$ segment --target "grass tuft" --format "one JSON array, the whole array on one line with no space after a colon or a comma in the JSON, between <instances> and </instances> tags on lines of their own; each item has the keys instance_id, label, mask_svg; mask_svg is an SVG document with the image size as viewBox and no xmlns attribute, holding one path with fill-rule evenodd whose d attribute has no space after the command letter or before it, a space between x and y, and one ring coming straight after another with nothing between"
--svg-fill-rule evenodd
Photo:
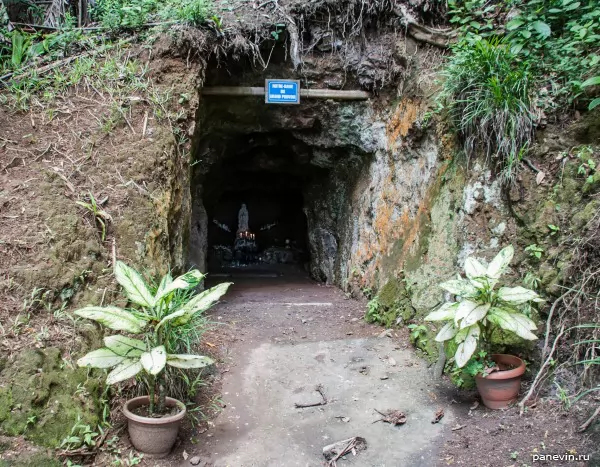
<instances>
[{"instance_id":1,"label":"grass tuft","mask_svg":"<svg viewBox=\"0 0 600 467\"><path fill-rule=\"evenodd\" d=\"M505 182L509 183L514 180L519 163L534 136L534 119L530 97L532 85L528 66L522 62L518 62L508 46L499 39L482 39L471 41L465 40L454 46L453 54L443 72L444 84L439 103L447 110L462 139L465 153L470 157L478 153L483 153L489 161L493 162Z\"/></svg>"}]
</instances>

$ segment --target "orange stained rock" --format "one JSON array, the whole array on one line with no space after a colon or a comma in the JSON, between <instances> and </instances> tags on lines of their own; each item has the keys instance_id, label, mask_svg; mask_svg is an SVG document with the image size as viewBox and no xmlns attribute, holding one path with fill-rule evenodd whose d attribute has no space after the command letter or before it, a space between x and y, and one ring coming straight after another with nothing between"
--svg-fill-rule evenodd
<instances>
[{"instance_id":1,"label":"orange stained rock","mask_svg":"<svg viewBox=\"0 0 600 467\"><path fill-rule=\"evenodd\" d=\"M419 115L420 103L410 98L406 98L400 102L395 111L387 126L387 133L388 143L391 148L394 145L399 137L406 137Z\"/></svg>"}]
</instances>

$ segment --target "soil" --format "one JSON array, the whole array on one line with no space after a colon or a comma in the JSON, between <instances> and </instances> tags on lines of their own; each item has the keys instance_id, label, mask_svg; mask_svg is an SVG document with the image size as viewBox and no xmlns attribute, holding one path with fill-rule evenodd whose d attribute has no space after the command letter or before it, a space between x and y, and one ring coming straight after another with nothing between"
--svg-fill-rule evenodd
<instances>
[{"instance_id":1,"label":"soil","mask_svg":"<svg viewBox=\"0 0 600 467\"><path fill-rule=\"evenodd\" d=\"M165 411L164 413L160 413L156 410L154 414L150 414L148 406L140 406L133 410L132 409L132 413L139 416L149 418L163 418L172 416L176 415L180 412L177 407L174 407Z\"/></svg>"}]
</instances>

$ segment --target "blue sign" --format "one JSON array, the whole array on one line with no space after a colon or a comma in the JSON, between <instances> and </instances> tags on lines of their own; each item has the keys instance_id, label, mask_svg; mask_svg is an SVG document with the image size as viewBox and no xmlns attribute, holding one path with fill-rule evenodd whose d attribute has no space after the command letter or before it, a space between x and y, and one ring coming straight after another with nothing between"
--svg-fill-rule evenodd
<instances>
[{"instance_id":1,"label":"blue sign","mask_svg":"<svg viewBox=\"0 0 600 467\"><path fill-rule=\"evenodd\" d=\"M267 79L265 83L265 102L272 104L300 104L300 82L296 80L285 80Z\"/></svg>"}]
</instances>

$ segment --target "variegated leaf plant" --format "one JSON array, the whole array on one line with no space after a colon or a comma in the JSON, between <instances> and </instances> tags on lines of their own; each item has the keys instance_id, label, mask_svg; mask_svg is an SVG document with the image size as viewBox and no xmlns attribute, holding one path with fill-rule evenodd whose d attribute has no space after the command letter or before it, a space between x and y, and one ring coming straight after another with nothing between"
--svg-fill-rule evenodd
<instances>
[{"instance_id":1,"label":"variegated leaf plant","mask_svg":"<svg viewBox=\"0 0 600 467\"><path fill-rule=\"evenodd\" d=\"M163 371L166 365L182 369L201 368L214 363L210 357L187 354L169 354L164 345L174 328L187 324L198 314L207 310L218 301L232 283L223 283L202 292L182 303L172 299L175 293L192 289L198 285L205 276L197 270L192 270L174 279L169 274L165 275L154 293L138 272L122 262L118 261L115 266L115 278L122 287L128 300L138 307L129 309L112 306L88 306L73 312L78 316L93 320L115 331L121 331L134 335L140 335L141 339L120 335L112 335L104 338L104 347L89 353L77 361L79 366L106 369L112 369L107 377L107 384L114 384L133 377L142 371L149 377L147 381L151 397L151 414L154 408L155 377ZM158 385L159 406L165 395L160 393L161 385Z\"/></svg>"},{"instance_id":2,"label":"variegated leaf plant","mask_svg":"<svg viewBox=\"0 0 600 467\"><path fill-rule=\"evenodd\" d=\"M447 321L434 339L439 342L445 342L453 339L458 346L454 358L457 367L462 368L471 358L482 342L490 336L495 326L516 334L523 339L532 340L538 339L533 333L537 328L536 324L520 310L519 306L529 302L543 302L536 292L522 287L496 287L501 276L506 270L514 254L514 248L510 245L500 251L488 266L472 257L468 257L465 262L466 279L461 277L441 283L440 287L458 297L458 301L446 303L424 318L428 321Z\"/></svg>"}]
</instances>

